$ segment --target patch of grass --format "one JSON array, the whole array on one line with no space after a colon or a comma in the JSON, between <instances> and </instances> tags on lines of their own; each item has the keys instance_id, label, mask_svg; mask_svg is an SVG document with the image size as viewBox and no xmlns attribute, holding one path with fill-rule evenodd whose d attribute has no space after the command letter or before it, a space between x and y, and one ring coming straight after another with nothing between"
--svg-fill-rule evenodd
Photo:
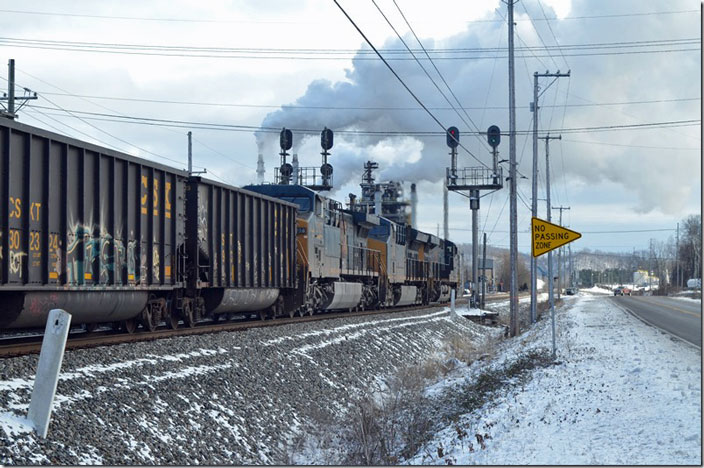
<instances>
[{"instance_id":1,"label":"patch of grass","mask_svg":"<svg viewBox=\"0 0 704 468\"><path fill-rule=\"evenodd\" d=\"M494 394L508 386L514 386L525 382L534 368L547 367L553 364L552 352L542 348L530 351L516 359L505 364L507 365L494 369L488 369L482 373L473 381L468 383L458 392L461 405L466 411L470 412L483 406Z\"/></svg>"}]
</instances>

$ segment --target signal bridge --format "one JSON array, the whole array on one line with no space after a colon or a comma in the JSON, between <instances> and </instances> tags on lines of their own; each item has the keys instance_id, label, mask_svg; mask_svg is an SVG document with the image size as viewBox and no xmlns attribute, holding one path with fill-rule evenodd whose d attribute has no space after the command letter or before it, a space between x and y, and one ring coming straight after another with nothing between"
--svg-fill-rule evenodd
<instances>
[{"instance_id":1,"label":"signal bridge","mask_svg":"<svg viewBox=\"0 0 704 468\"><path fill-rule=\"evenodd\" d=\"M503 188L503 177L502 168L498 166L498 154L497 147L500 142L500 128L493 124L487 131L488 144L492 147L493 167L486 166L457 168L457 149L460 137L459 130L454 126L447 129L447 144L451 150L451 166L446 169L446 184L447 190L461 193L467 190L472 214L472 294L470 302L476 307L479 301L477 284L478 285L477 267L478 261L478 214L481 190L495 191ZM480 307L484 307L484 294L482 294ZM485 286L485 278L482 279L483 291ZM486 234L483 241L486 247Z\"/></svg>"}]
</instances>

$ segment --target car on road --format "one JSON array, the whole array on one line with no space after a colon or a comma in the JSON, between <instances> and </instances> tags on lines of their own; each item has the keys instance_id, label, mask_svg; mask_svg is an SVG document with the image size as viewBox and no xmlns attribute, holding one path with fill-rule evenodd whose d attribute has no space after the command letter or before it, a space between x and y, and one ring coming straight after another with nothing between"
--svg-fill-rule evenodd
<instances>
[{"instance_id":1,"label":"car on road","mask_svg":"<svg viewBox=\"0 0 704 468\"><path fill-rule=\"evenodd\" d=\"M565 293L567 295L576 295L578 291L578 289L573 287L568 287L570 288L566 288Z\"/></svg>"},{"instance_id":2,"label":"car on road","mask_svg":"<svg viewBox=\"0 0 704 468\"><path fill-rule=\"evenodd\" d=\"M622 296L626 295L631 296L632 292L633 291L629 288L623 286L619 286L613 290L614 292L614 296Z\"/></svg>"}]
</instances>

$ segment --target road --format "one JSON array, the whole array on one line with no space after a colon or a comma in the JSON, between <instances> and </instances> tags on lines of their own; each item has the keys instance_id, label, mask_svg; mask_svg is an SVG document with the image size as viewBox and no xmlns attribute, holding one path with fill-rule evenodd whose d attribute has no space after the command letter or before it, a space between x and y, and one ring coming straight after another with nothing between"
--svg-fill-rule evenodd
<instances>
[{"instance_id":1,"label":"road","mask_svg":"<svg viewBox=\"0 0 704 468\"><path fill-rule=\"evenodd\" d=\"M702 312L700 303L681 300L667 297L653 296L617 296L612 298L615 302L652 325L668 332L696 346L701 349L702 341Z\"/></svg>"}]
</instances>

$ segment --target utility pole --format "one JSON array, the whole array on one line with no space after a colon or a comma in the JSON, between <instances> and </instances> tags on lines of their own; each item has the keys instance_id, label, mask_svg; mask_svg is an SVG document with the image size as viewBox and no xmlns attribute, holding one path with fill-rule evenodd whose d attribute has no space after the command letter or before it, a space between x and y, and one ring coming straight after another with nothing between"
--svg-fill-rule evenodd
<instances>
[{"instance_id":1,"label":"utility pole","mask_svg":"<svg viewBox=\"0 0 704 468\"><path fill-rule=\"evenodd\" d=\"M654 272L653 269L653 252L652 239L650 239L650 248L649 275L649 285L651 296L652 294L652 276Z\"/></svg>"},{"instance_id":2,"label":"utility pole","mask_svg":"<svg viewBox=\"0 0 704 468\"><path fill-rule=\"evenodd\" d=\"M200 171L193 171L192 158L192 133L190 130L188 133L187 131L188 141L188 170L189 176L197 175L206 173L206 170Z\"/></svg>"},{"instance_id":3,"label":"utility pole","mask_svg":"<svg viewBox=\"0 0 704 468\"><path fill-rule=\"evenodd\" d=\"M538 163L537 159L538 141L537 131L538 117L537 107L538 97L538 76L549 76L546 74L540 75L536 72L534 75L534 97L533 106L534 117L533 140L534 159L533 162L533 179L532 188L533 192L532 201L532 217L538 217L538 193L537 181L538 177ZM533 257L531 259L531 320L534 324L537 319L537 258ZM557 137L552 137L548 134L544 137L539 138L545 140L546 162L546 180L549 179L549 141L557 139L561 141L561 135ZM550 188L548 180L546 189L548 193L548 212L549 210L549 192ZM548 261L551 265L552 259L550 251L548 254ZM552 290L552 281L550 278L549 286ZM551 277L553 273L549 273Z\"/></svg>"},{"instance_id":4,"label":"utility pole","mask_svg":"<svg viewBox=\"0 0 704 468\"><path fill-rule=\"evenodd\" d=\"M573 260L571 249L571 244L568 244L569 260L569 267L570 273L569 272L570 283L570 287L574 287L575 285L575 274Z\"/></svg>"},{"instance_id":5,"label":"utility pole","mask_svg":"<svg viewBox=\"0 0 704 468\"><path fill-rule=\"evenodd\" d=\"M17 116L17 111L26 104L28 100L34 100L38 99L36 92L32 92L29 88L24 88L25 95L21 97L16 97L15 90L15 63L14 59L9 59L8 64L8 92L4 96L0 97L0 101L7 101L6 112L0 112L0 114L10 119L15 119ZM23 101L18 108L16 108L16 101Z\"/></svg>"},{"instance_id":6,"label":"utility pole","mask_svg":"<svg viewBox=\"0 0 704 468\"><path fill-rule=\"evenodd\" d=\"M681 288L680 284L681 282L681 276L679 264L679 223L677 223L676 246L676 258L675 269L677 273L677 284L678 288Z\"/></svg>"},{"instance_id":7,"label":"utility pole","mask_svg":"<svg viewBox=\"0 0 704 468\"><path fill-rule=\"evenodd\" d=\"M510 334L513 338L519 334L518 301L517 290L517 208L516 157L515 87L514 52L514 0L508 0L508 61L509 111L509 136L510 196L510 266L511 270L510 279Z\"/></svg>"},{"instance_id":8,"label":"utility pole","mask_svg":"<svg viewBox=\"0 0 704 468\"><path fill-rule=\"evenodd\" d=\"M558 71L555 73L546 72L541 74L537 72L534 73L534 80L533 101L531 104L531 110L533 113L533 159L532 182L532 216L537 218L538 214L538 143L539 113L539 77L554 77L556 81L558 77L570 77L570 70L567 74L563 74ZM537 319L537 257L531 257L531 305L530 309L531 317L531 322L535 323ZM546 144L550 136L547 136ZM543 92L550 86L548 85Z\"/></svg>"},{"instance_id":9,"label":"utility pole","mask_svg":"<svg viewBox=\"0 0 704 468\"><path fill-rule=\"evenodd\" d=\"M486 284L486 273L487 269L486 260L486 250L487 236L485 231L483 237L483 244L482 275L482 286L481 307L482 311L485 306Z\"/></svg>"},{"instance_id":10,"label":"utility pole","mask_svg":"<svg viewBox=\"0 0 704 468\"><path fill-rule=\"evenodd\" d=\"M190 130L187 134L188 138L188 171L189 175L192 174L192 133Z\"/></svg>"},{"instance_id":11,"label":"utility pole","mask_svg":"<svg viewBox=\"0 0 704 468\"><path fill-rule=\"evenodd\" d=\"M562 247L558 249L558 283L557 287L558 289L557 296L560 300L561 292L561 282L562 260ZM563 210L569 210L571 207L564 207L560 206L551 208L560 211L559 225L562 226L562 214Z\"/></svg>"}]
</instances>

